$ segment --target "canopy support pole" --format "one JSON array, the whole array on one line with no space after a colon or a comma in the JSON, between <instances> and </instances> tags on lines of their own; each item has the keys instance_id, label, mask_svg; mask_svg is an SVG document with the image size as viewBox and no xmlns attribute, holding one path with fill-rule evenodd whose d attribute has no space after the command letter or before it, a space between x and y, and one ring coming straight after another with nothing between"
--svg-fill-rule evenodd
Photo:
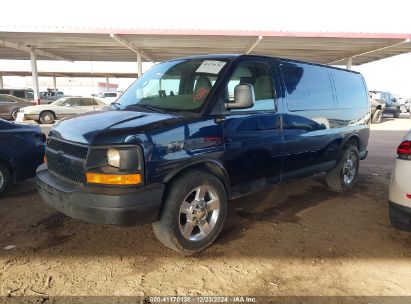
<instances>
[{"instance_id":1,"label":"canopy support pole","mask_svg":"<svg viewBox=\"0 0 411 304\"><path fill-rule=\"evenodd\" d=\"M138 78L141 77L142 73L142 57L140 51L136 52L137 56L137 64L138 74Z\"/></svg>"},{"instance_id":2,"label":"canopy support pole","mask_svg":"<svg viewBox=\"0 0 411 304\"><path fill-rule=\"evenodd\" d=\"M34 96L34 100L37 105L41 104L40 103L39 85L38 80L37 60L37 56L33 49L32 51L31 49L30 54L31 63L32 75L33 86Z\"/></svg>"},{"instance_id":3,"label":"canopy support pole","mask_svg":"<svg viewBox=\"0 0 411 304\"><path fill-rule=\"evenodd\" d=\"M53 81L54 93L57 98L57 84L56 77L57 76L53 75Z\"/></svg>"},{"instance_id":4,"label":"canopy support pole","mask_svg":"<svg viewBox=\"0 0 411 304\"><path fill-rule=\"evenodd\" d=\"M347 60L346 64L346 68L347 70L351 70L352 68L352 59L353 59L352 57L348 57Z\"/></svg>"}]
</instances>

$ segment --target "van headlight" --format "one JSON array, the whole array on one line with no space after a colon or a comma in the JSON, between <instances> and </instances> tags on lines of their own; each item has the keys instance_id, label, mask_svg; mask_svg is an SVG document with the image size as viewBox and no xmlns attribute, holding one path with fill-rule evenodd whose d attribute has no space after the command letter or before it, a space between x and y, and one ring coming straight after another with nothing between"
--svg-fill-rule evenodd
<instances>
[{"instance_id":1,"label":"van headlight","mask_svg":"<svg viewBox=\"0 0 411 304\"><path fill-rule=\"evenodd\" d=\"M120 167L120 163L121 155L119 150L115 149L108 149L107 151L107 155L108 165L112 166L113 167L119 168Z\"/></svg>"},{"instance_id":2,"label":"van headlight","mask_svg":"<svg viewBox=\"0 0 411 304\"><path fill-rule=\"evenodd\" d=\"M123 172L133 172L142 168L142 159L143 161L142 151L140 147L112 147L105 150L99 150L95 149L96 152L91 153L89 162L94 163L98 162L99 158L102 162L103 160L96 153L99 151L104 152L105 165L119 170ZM104 161L103 163L98 163L104 165Z\"/></svg>"},{"instance_id":3,"label":"van headlight","mask_svg":"<svg viewBox=\"0 0 411 304\"><path fill-rule=\"evenodd\" d=\"M96 146L89 149L85 168L87 180L88 183L95 184L126 185L134 185L143 183L144 171L144 159L142 146L136 145L118 145L116 146L108 147L102 146L100 147Z\"/></svg>"}]
</instances>

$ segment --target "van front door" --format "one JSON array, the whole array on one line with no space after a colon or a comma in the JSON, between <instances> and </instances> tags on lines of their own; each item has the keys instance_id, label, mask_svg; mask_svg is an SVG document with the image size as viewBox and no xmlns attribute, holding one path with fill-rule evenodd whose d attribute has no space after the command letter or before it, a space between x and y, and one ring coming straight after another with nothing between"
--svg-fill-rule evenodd
<instances>
[{"instance_id":1,"label":"van front door","mask_svg":"<svg viewBox=\"0 0 411 304\"><path fill-rule=\"evenodd\" d=\"M279 183L281 179L283 148L284 143L282 134L279 128L281 116L277 111L275 100L275 92L272 72L270 64L264 61L244 61L237 66L230 79L227 86L227 96L228 102L232 102L234 98L234 89L236 85L245 83L253 85L255 96L255 103L252 108L231 110L225 118L224 127L224 136L226 141L225 164L229 175L232 188L233 196L237 196L258 190L270 185Z\"/></svg>"}]
</instances>

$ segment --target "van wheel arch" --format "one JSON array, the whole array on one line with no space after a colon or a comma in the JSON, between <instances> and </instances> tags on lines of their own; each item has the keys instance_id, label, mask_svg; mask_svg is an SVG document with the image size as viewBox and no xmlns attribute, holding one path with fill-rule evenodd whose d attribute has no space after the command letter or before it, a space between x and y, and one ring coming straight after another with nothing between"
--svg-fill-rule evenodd
<instances>
[{"instance_id":1,"label":"van wheel arch","mask_svg":"<svg viewBox=\"0 0 411 304\"><path fill-rule=\"evenodd\" d=\"M164 182L166 185L170 183L175 179L184 174L188 171L194 170L198 170L206 172L211 174L217 177L222 182L227 194L229 194L230 186L228 175L223 165L215 160L203 160L187 164L181 168L168 174L164 179Z\"/></svg>"},{"instance_id":2,"label":"van wheel arch","mask_svg":"<svg viewBox=\"0 0 411 304\"><path fill-rule=\"evenodd\" d=\"M348 138L348 139L345 143L343 148L349 145L352 145L356 146L359 151L360 149L360 141L358 135L352 135L352 136Z\"/></svg>"}]
</instances>

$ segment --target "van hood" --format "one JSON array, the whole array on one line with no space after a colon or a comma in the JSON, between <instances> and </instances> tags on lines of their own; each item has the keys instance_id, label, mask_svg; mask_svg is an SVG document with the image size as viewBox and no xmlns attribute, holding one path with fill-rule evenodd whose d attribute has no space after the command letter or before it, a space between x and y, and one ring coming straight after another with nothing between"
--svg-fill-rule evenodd
<instances>
[{"instance_id":1,"label":"van hood","mask_svg":"<svg viewBox=\"0 0 411 304\"><path fill-rule=\"evenodd\" d=\"M50 136L69 141L86 144L100 145L109 144L119 144L124 143L126 136L141 134L154 127L173 121L182 119L182 116L174 115L169 113L165 114L161 113L141 112L121 110L110 110L108 111L102 111L86 113L69 119L64 119L56 123L52 128L50 132Z\"/></svg>"}]
</instances>

